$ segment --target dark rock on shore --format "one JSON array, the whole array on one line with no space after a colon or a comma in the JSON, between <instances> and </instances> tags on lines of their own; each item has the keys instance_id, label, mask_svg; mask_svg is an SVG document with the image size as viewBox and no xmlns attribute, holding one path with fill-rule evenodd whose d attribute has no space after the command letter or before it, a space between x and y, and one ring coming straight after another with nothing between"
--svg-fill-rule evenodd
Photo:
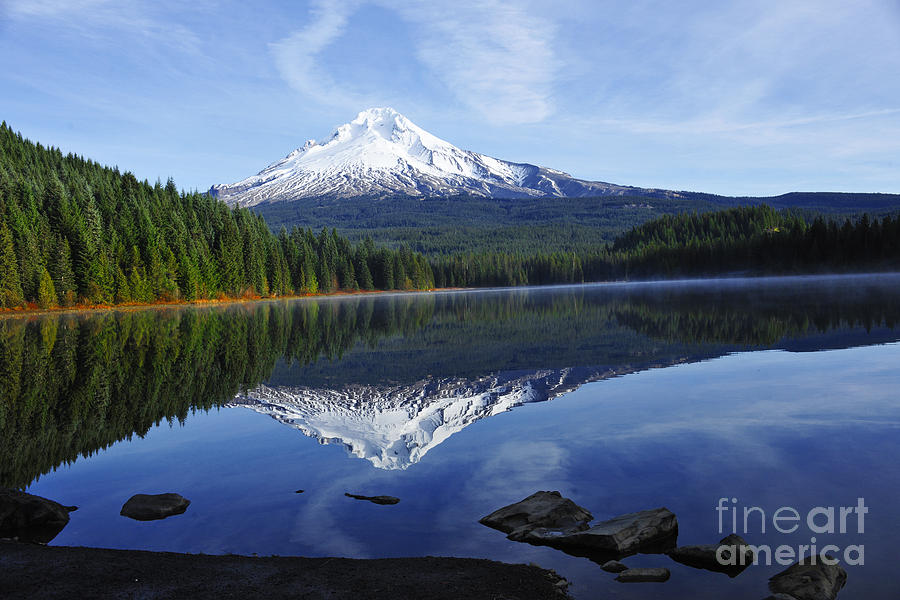
<instances>
[{"instance_id":1,"label":"dark rock on shore","mask_svg":"<svg viewBox=\"0 0 900 600\"><path fill-rule=\"evenodd\" d=\"M120 515L141 521L157 520L184 513L191 502L177 493L164 493L155 495L137 494L131 497L123 506Z\"/></svg>"},{"instance_id":2,"label":"dark rock on shore","mask_svg":"<svg viewBox=\"0 0 900 600\"><path fill-rule=\"evenodd\" d=\"M735 577L753 563L755 557L752 550L744 539L734 533L722 539L718 544L692 545L678 547L666 553L675 561L691 567L724 573L731 577ZM719 553L723 561L719 561Z\"/></svg>"},{"instance_id":3,"label":"dark rock on shore","mask_svg":"<svg viewBox=\"0 0 900 600\"><path fill-rule=\"evenodd\" d=\"M664 568L633 568L620 572L615 579L620 582L625 583L664 582L670 578L670 573L668 569Z\"/></svg>"},{"instance_id":4,"label":"dark rock on shore","mask_svg":"<svg viewBox=\"0 0 900 600\"><path fill-rule=\"evenodd\" d=\"M606 562L601 565L601 569L607 572L614 573L619 573L629 569L625 564L624 564L616 560L611 560Z\"/></svg>"},{"instance_id":5,"label":"dark rock on shore","mask_svg":"<svg viewBox=\"0 0 900 600\"><path fill-rule=\"evenodd\" d=\"M769 579L769 589L774 595L784 594L796 600L835 600L838 593L845 585L847 577L846 571L837 564L826 564L823 559L830 563L838 562L828 555L821 555L814 557L806 557Z\"/></svg>"},{"instance_id":6,"label":"dark rock on shore","mask_svg":"<svg viewBox=\"0 0 900 600\"><path fill-rule=\"evenodd\" d=\"M379 495L381 496L368 496L345 493L345 496L355 499L368 501L380 505L393 505L400 502L399 498L391 496Z\"/></svg>"},{"instance_id":7,"label":"dark rock on shore","mask_svg":"<svg viewBox=\"0 0 900 600\"><path fill-rule=\"evenodd\" d=\"M0 541L0 588L3 598L55 600L78 598L190 598L194 600L248 599L263 596L268 600L284 600L298 598L328 598L332 600L396 600L402 598L427 598L431 600L495 600L501 598L524 600L560 600L566 597L562 592L561 578L553 572L533 566L501 563L487 560L437 557L362 560L339 558L264 557L198 555L154 552L44 546Z\"/></svg>"},{"instance_id":8,"label":"dark rock on shore","mask_svg":"<svg viewBox=\"0 0 900 600\"><path fill-rule=\"evenodd\" d=\"M38 496L15 490L0 488L0 538L14 538L24 542L41 543L47 543L54 539L69 522L69 512L77 507L66 507L54 501Z\"/></svg>"},{"instance_id":9,"label":"dark rock on shore","mask_svg":"<svg viewBox=\"0 0 900 600\"><path fill-rule=\"evenodd\" d=\"M618 516L593 526L586 530L563 534L544 528L533 529L522 540L537 545L547 545L567 552L584 553L606 553L620 557L639 552L660 552L674 547L678 530L677 517L666 508L662 507Z\"/></svg>"},{"instance_id":10,"label":"dark rock on shore","mask_svg":"<svg viewBox=\"0 0 900 600\"><path fill-rule=\"evenodd\" d=\"M678 528L676 516L665 507L621 515L590 527L588 524L593 517L588 511L566 498L562 497L558 491L539 491L519 502L502 508L482 518L480 523L507 533L508 539L532 544L549 546L577 556L585 556L600 564L639 552L660 553L673 549L677 538Z\"/></svg>"},{"instance_id":11,"label":"dark rock on shore","mask_svg":"<svg viewBox=\"0 0 900 600\"><path fill-rule=\"evenodd\" d=\"M579 506L569 499L562 497L558 491L539 491L521 501L504 507L482 518L480 523L508 534L508 538L515 541L522 541L526 535L536 528L545 528L559 532L572 532L587 529L587 523L594 518L587 510Z\"/></svg>"}]
</instances>

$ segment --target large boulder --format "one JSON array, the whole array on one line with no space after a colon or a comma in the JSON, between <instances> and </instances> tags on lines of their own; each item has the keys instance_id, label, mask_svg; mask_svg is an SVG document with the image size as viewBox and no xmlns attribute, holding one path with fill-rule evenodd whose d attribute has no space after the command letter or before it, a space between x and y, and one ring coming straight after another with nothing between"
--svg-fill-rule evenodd
<instances>
[{"instance_id":1,"label":"large boulder","mask_svg":"<svg viewBox=\"0 0 900 600\"><path fill-rule=\"evenodd\" d=\"M544 528L561 533L565 533L584 530L593 518L589 512L569 499L562 497L559 491L539 491L521 501L504 507L482 518L480 523L508 534L508 538L515 541L521 541L535 528Z\"/></svg>"},{"instance_id":2,"label":"large boulder","mask_svg":"<svg viewBox=\"0 0 900 600\"><path fill-rule=\"evenodd\" d=\"M538 545L547 545L570 553L581 554L605 554L623 556L640 552L661 552L674 547L678 529L676 515L664 507L617 516L584 530L561 534L557 531L544 528L533 529L521 540Z\"/></svg>"},{"instance_id":3,"label":"large boulder","mask_svg":"<svg viewBox=\"0 0 900 600\"><path fill-rule=\"evenodd\" d=\"M734 533L722 539L718 544L680 546L666 553L677 562L688 566L727 574L731 577L735 577L752 564L755 558L754 552L744 539Z\"/></svg>"},{"instance_id":4,"label":"large boulder","mask_svg":"<svg viewBox=\"0 0 900 600\"><path fill-rule=\"evenodd\" d=\"M141 521L157 520L184 513L191 502L177 493L164 493L155 495L137 494L131 497L123 506L120 515Z\"/></svg>"},{"instance_id":5,"label":"large boulder","mask_svg":"<svg viewBox=\"0 0 900 600\"><path fill-rule=\"evenodd\" d=\"M58 534L69 522L69 511L76 507L66 507L54 501L38 496L16 490L0 488L0 538L13 538L24 542L47 543L54 539Z\"/></svg>"},{"instance_id":6,"label":"large boulder","mask_svg":"<svg viewBox=\"0 0 900 600\"><path fill-rule=\"evenodd\" d=\"M830 563L838 562L829 555L821 555L813 557L805 557L785 570L769 579L769 589L777 598L780 593L798 600L835 600L838 593L845 585L847 577L846 571L837 564L826 564L823 559Z\"/></svg>"}]
</instances>

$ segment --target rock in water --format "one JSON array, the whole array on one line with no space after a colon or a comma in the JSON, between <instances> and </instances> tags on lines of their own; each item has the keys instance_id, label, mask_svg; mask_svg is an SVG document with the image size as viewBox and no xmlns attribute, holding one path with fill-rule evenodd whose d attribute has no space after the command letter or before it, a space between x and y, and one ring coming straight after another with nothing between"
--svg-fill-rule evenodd
<instances>
[{"instance_id":1,"label":"rock in water","mask_svg":"<svg viewBox=\"0 0 900 600\"><path fill-rule=\"evenodd\" d=\"M399 503L400 499L392 496L379 495L381 496L368 496L345 493L345 496L355 499L364 500L381 505L393 505Z\"/></svg>"},{"instance_id":2,"label":"rock in water","mask_svg":"<svg viewBox=\"0 0 900 600\"><path fill-rule=\"evenodd\" d=\"M734 578L753 563L755 556L753 551L744 539L734 533L722 539L718 544L694 545L678 547L666 553L675 561L688 566L724 573ZM721 553L722 561L718 560Z\"/></svg>"},{"instance_id":3,"label":"rock in water","mask_svg":"<svg viewBox=\"0 0 900 600\"><path fill-rule=\"evenodd\" d=\"M623 556L642 551L661 551L673 547L678 531L676 515L664 507L622 515L600 523L585 530L561 535L555 531L542 528L533 529L521 540L533 544L550 546L567 552L580 553L607 553Z\"/></svg>"},{"instance_id":4,"label":"rock in water","mask_svg":"<svg viewBox=\"0 0 900 600\"><path fill-rule=\"evenodd\" d=\"M190 504L189 500L176 493L165 493L156 495L140 494L133 495L123 506L120 515L141 521L157 520L184 513Z\"/></svg>"},{"instance_id":5,"label":"rock in water","mask_svg":"<svg viewBox=\"0 0 900 600\"><path fill-rule=\"evenodd\" d=\"M47 543L54 539L58 534L69 522L69 510L58 503L42 497L15 490L0 488L0 538L16 538L20 541L36 543Z\"/></svg>"},{"instance_id":6,"label":"rock in water","mask_svg":"<svg viewBox=\"0 0 900 600\"><path fill-rule=\"evenodd\" d=\"M508 538L515 541L522 541L525 536L536 528L544 528L558 532L573 532L587 529L587 523L593 519L590 513L569 499L562 497L559 491L539 491L521 501L502 508L482 518L480 523L508 534Z\"/></svg>"},{"instance_id":7,"label":"rock in water","mask_svg":"<svg viewBox=\"0 0 900 600\"><path fill-rule=\"evenodd\" d=\"M669 570L665 568L633 568L620 572L615 579L620 582L625 583L660 582L664 582L668 580L670 576Z\"/></svg>"},{"instance_id":8,"label":"rock in water","mask_svg":"<svg viewBox=\"0 0 900 600\"><path fill-rule=\"evenodd\" d=\"M619 573L629 569L625 564L615 560L611 560L606 562L601 565L601 569L607 572L614 573Z\"/></svg>"},{"instance_id":9,"label":"rock in water","mask_svg":"<svg viewBox=\"0 0 900 600\"><path fill-rule=\"evenodd\" d=\"M799 600L835 600L838 593L845 585L847 577L846 571L837 564L826 564L823 559L830 563L837 563L837 560L827 555L820 555L816 557L805 557L785 570L769 579L769 590L774 594L785 594Z\"/></svg>"}]
</instances>

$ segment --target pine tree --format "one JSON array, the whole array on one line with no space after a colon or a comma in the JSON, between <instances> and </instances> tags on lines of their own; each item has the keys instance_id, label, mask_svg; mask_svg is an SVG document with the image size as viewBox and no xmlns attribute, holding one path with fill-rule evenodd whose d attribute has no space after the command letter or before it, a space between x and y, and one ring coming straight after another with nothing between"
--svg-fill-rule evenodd
<instances>
[{"instance_id":1,"label":"pine tree","mask_svg":"<svg viewBox=\"0 0 900 600\"><path fill-rule=\"evenodd\" d=\"M117 266L116 270L115 283L116 288L115 295L115 303L128 303L133 301L133 299L130 286L124 272L120 266Z\"/></svg>"},{"instance_id":2,"label":"pine tree","mask_svg":"<svg viewBox=\"0 0 900 600\"><path fill-rule=\"evenodd\" d=\"M0 307L10 308L21 306L25 301L20 280L19 271L11 234L5 223L0 221Z\"/></svg>"},{"instance_id":3,"label":"pine tree","mask_svg":"<svg viewBox=\"0 0 900 600\"><path fill-rule=\"evenodd\" d=\"M57 294L50 274L46 268L42 268L39 278L37 297L39 308L46 309L57 304Z\"/></svg>"},{"instance_id":4,"label":"pine tree","mask_svg":"<svg viewBox=\"0 0 900 600\"><path fill-rule=\"evenodd\" d=\"M58 297L59 304L63 306L69 306L75 302L75 279L72 265L72 261L70 247L68 241L65 237L56 237L54 243L55 248L50 259L50 272Z\"/></svg>"}]
</instances>

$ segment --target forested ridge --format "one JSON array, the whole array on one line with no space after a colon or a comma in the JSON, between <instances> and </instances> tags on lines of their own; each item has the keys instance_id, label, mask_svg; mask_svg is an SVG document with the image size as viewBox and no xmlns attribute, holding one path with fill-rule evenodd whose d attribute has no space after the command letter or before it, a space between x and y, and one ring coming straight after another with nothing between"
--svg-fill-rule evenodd
<instances>
[{"instance_id":1,"label":"forested ridge","mask_svg":"<svg viewBox=\"0 0 900 600\"><path fill-rule=\"evenodd\" d=\"M636 225L607 243L608 229L592 228L589 212L608 209L583 203L573 208L570 221L545 228L528 225L510 227L489 219L498 250L472 251L461 247L424 256L404 244L397 248L378 247L369 237L355 243L324 226L319 233L296 226L273 233L262 216L245 209L233 209L206 194L179 192L171 179L164 185L138 181L132 174L25 140L4 123L0 128L0 308L70 306L327 293L340 290L430 289L436 287L514 286L705 275L735 272L754 274L897 269L900 265L900 216L844 218L758 205L710 211L708 203L689 213L681 206L666 209L682 211ZM532 203L514 207L512 201L501 203L510 214L532 214L540 208ZM425 229L415 233L420 238L434 233L448 249L460 240ZM629 199L628 210L646 210ZM484 215L490 214L489 200L484 200Z\"/></svg>"},{"instance_id":2,"label":"forested ridge","mask_svg":"<svg viewBox=\"0 0 900 600\"><path fill-rule=\"evenodd\" d=\"M867 212L872 217L895 215L900 209L900 194L846 193L792 193L765 198L749 197L738 198L691 192L678 192L677 197L615 196L580 197L488 198L476 196L436 197L389 196L311 199L259 204L250 210L264 217L274 232L283 224L307 227L317 231L323 227L334 228L351 240L363 240L370 236L376 243L398 248L405 244L429 257L449 256L461 253L545 253L562 252L589 253L632 228L666 215L711 212L742 206L766 205L778 209L789 209L809 221L820 215L842 222L848 217L854 222Z\"/></svg>"},{"instance_id":3,"label":"forested ridge","mask_svg":"<svg viewBox=\"0 0 900 600\"><path fill-rule=\"evenodd\" d=\"M138 181L132 174L28 141L5 124L0 125L0 308L16 308L33 302L41 307L244 297L323 293L339 290L374 289L427 289L435 285L426 259L405 247L398 249L379 248L369 240L355 244L324 227L319 234L297 227L273 235L263 219L245 209L232 209L205 194L179 192L171 179L164 185Z\"/></svg>"},{"instance_id":4,"label":"forested ridge","mask_svg":"<svg viewBox=\"0 0 900 600\"><path fill-rule=\"evenodd\" d=\"M776 210L764 204L712 212L668 215L633 228L606 245L584 252L516 253L472 253L432 258L432 267L437 286L521 285L708 275L738 272L753 274L784 274L814 272L848 272L864 270L895 270L900 268L900 215L871 218L865 212L859 219L840 222L821 215L809 220L789 209Z\"/></svg>"}]
</instances>

